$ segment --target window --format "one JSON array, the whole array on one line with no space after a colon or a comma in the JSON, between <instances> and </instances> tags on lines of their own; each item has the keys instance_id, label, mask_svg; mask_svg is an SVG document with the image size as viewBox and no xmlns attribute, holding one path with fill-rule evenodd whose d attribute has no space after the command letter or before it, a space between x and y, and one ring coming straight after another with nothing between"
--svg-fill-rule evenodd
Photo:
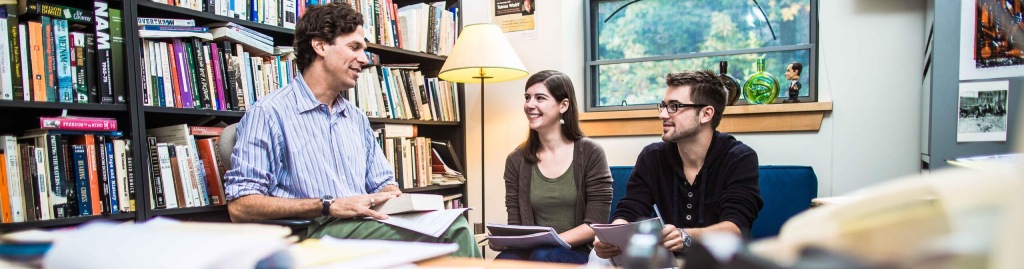
<instances>
[{"instance_id":1,"label":"window","mask_svg":"<svg viewBox=\"0 0 1024 269\"><path fill-rule=\"evenodd\" d=\"M784 74L788 65L793 62L800 62L804 66L799 82L803 85L798 98L803 102L817 102L816 81L817 0L725 0L703 1L667 0L588 0L585 41L587 45L585 60L586 102L588 111L651 109L661 100L665 86L664 78L667 73L686 70L709 69L717 73L720 60L729 62L729 73L742 85L746 78L756 72L755 61L760 58L766 58L766 71L776 77L781 85L779 102L788 98L787 81ZM746 104L742 98L737 104Z\"/></svg>"}]
</instances>

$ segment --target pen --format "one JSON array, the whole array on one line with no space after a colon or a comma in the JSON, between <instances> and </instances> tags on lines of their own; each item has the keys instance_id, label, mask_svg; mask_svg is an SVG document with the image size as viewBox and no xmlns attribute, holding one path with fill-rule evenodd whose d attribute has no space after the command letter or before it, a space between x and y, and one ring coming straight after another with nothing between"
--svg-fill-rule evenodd
<instances>
[{"instance_id":1,"label":"pen","mask_svg":"<svg viewBox=\"0 0 1024 269\"><path fill-rule=\"evenodd\" d=\"M659 210L656 204L653 204L653 207L655 212L661 223L662 227L666 226L665 225L664 220L661 215Z\"/></svg>"}]
</instances>

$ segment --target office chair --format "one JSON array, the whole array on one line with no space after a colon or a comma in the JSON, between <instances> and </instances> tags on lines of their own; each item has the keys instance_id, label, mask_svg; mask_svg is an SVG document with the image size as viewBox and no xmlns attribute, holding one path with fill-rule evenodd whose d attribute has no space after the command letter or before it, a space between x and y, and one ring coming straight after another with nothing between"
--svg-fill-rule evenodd
<instances>
[{"instance_id":1,"label":"office chair","mask_svg":"<svg viewBox=\"0 0 1024 269\"><path fill-rule=\"evenodd\" d=\"M236 135L237 123L227 126L222 132L218 145L218 151L220 154L223 165L229 169L232 167L231 155L236 141ZM297 235L300 240L305 239L306 235L306 231L313 223L312 219L289 218L284 219L278 219L254 221L253 223L276 225L285 226L292 229L292 235Z\"/></svg>"}]
</instances>

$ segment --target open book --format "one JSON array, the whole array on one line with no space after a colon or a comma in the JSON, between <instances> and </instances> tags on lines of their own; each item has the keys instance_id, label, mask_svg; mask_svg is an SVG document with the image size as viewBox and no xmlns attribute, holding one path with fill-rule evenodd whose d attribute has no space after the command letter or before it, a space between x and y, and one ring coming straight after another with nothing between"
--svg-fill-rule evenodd
<instances>
[{"instance_id":1,"label":"open book","mask_svg":"<svg viewBox=\"0 0 1024 269\"><path fill-rule=\"evenodd\" d=\"M541 246L559 246L570 249L570 245L559 237L557 232L552 227L491 224L487 224L487 228L489 232L488 239L492 245L504 247L511 249L529 249Z\"/></svg>"},{"instance_id":2,"label":"open book","mask_svg":"<svg viewBox=\"0 0 1024 269\"><path fill-rule=\"evenodd\" d=\"M444 210L444 203L442 195L428 194L407 194L390 199L383 203L376 205L371 209L386 215L414 212Z\"/></svg>"},{"instance_id":3,"label":"open book","mask_svg":"<svg viewBox=\"0 0 1024 269\"><path fill-rule=\"evenodd\" d=\"M611 258L612 262L618 266L623 266L625 261L625 255L628 251L630 238L635 234L639 225L644 222L654 222L659 232L663 226L659 217L650 219L623 224L594 224L590 225L595 232L597 238L604 242L614 245L620 248L621 252L619 255ZM659 244L657 249L661 262L657 268L664 268L675 267L675 258L673 254L666 249L663 245Z\"/></svg>"}]
</instances>

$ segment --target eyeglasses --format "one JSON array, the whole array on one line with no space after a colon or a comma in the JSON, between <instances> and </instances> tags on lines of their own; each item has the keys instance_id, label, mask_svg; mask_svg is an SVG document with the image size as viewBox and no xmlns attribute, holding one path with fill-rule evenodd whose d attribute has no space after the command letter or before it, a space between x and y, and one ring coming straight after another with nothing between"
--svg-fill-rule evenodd
<instances>
[{"instance_id":1,"label":"eyeglasses","mask_svg":"<svg viewBox=\"0 0 1024 269\"><path fill-rule=\"evenodd\" d=\"M676 103L666 104L663 102L657 105L659 112L663 111L667 109L667 110L669 114L673 114L677 112L680 108L687 107L691 107L700 108L705 107L710 105L702 104L690 104Z\"/></svg>"}]
</instances>

